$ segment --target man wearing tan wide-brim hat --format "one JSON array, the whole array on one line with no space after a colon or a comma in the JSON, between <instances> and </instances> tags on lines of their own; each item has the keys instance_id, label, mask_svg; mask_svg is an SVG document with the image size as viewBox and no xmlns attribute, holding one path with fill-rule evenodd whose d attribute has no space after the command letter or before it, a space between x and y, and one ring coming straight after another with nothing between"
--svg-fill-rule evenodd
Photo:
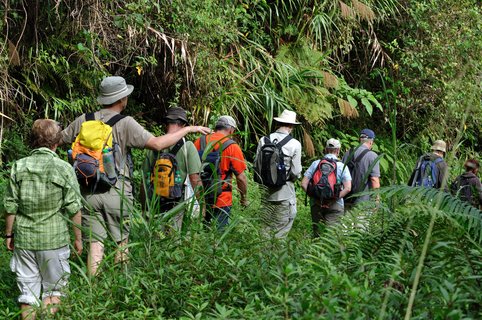
<instances>
[{"instance_id":1,"label":"man wearing tan wide-brim hat","mask_svg":"<svg viewBox=\"0 0 482 320\"><path fill-rule=\"evenodd\" d=\"M132 117L121 115L127 106L128 98L134 89L133 85L128 85L123 77L117 76L110 76L103 79L100 84L97 102L103 107L98 111L81 115L70 124L61 134L63 143L72 143L77 137L84 122L99 120L105 123L114 118L118 120L112 126L112 133L114 161L118 180L110 189L101 191L90 188L81 190L84 197L89 204L90 211L83 214L83 224L89 232L84 233L90 237L85 239L89 244L87 267L90 274L95 275L103 259L104 253L104 240L109 237L118 244L120 248L115 257L116 262L126 261L127 246L130 229L129 223L133 202L131 175L133 166L130 148L161 150L176 144L186 134L196 132L206 134L210 132L209 128L198 126L187 126L176 132L156 137L144 128Z\"/></svg>"},{"instance_id":2,"label":"man wearing tan wide-brim hat","mask_svg":"<svg viewBox=\"0 0 482 320\"><path fill-rule=\"evenodd\" d=\"M294 182L300 178L302 169L301 162L301 143L292 137L291 133L295 125L300 125L296 118L297 114L293 111L285 110L278 116L273 118L277 125L276 131L267 136L260 139L257 151L257 160L264 144L271 142L280 145L284 155L284 163L287 180L285 184L279 187L265 187L261 182L261 186L266 190L266 194L262 198L262 206L263 206L261 218L264 232L267 236L273 236L277 238L282 238L286 237L290 230L297 213L296 204L296 195ZM261 176L261 172L256 173Z\"/></svg>"},{"instance_id":3,"label":"man wearing tan wide-brim hat","mask_svg":"<svg viewBox=\"0 0 482 320\"><path fill-rule=\"evenodd\" d=\"M435 140L431 147L432 152L426 153L419 158L415 167L409 180L408 185L413 186L420 186L439 189L443 186L445 191L449 191L445 180L447 179L448 167L444 159L447 149L446 141L441 140Z\"/></svg>"}]
</instances>

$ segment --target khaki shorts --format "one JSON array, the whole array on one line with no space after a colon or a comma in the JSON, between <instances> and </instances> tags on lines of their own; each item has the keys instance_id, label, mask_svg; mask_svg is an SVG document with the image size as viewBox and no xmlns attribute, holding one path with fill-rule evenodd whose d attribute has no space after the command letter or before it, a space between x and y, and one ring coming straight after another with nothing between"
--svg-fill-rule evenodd
<instances>
[{"instance_id":1,"label":"khaki shorts","mask_svg":"<svg viewBox=\"0 0 482 320\"><path fill-rule=\"evenodd\" d=\"M70 252L69 246L65 246L60 248L52 250L35 250L15 249L10 264L11 271L16 273L17 283L21 293L18 299L19 303L39 306L41 301L51 296L59 297L64 295L63 291L67 285L70 272L69 260Z\"/></svg>"},{"instance_id":2,"label":"khaki shorts","mask_svg":"<svg viewBox=\"0 0 482 320\"><path fill-rule=\"evenodd\" d=\"M116 242L120 242L128 238L130 230L129 222L130 218L130 213L133 206L133 200L132 189L126 184L123 195L120 190L112 187L108 192L96 194L88 194L84 196L91 208L85 208L82 217L82 225L88 229L83 232L84 240L88 242L104 241L109 236Z\"/></svg>"}]
</instances>

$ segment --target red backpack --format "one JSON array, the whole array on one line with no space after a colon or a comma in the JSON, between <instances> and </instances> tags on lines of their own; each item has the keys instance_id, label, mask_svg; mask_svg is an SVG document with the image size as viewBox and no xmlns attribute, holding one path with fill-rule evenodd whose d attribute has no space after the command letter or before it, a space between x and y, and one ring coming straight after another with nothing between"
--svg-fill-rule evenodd
<instances>
[{"instance_id":1,"label":"red backpack","mask_svg":"<svg viewBox=\"0 0 482 320\"><path fill-rule=\"evenodd\" d=\"M320 161L312 177L309 182L307 189L307 195L313 198L321 201L326 200L335 200L339 198L340 190L341 190L340 185L337 180L337 166L336 159L323 158Z\"/></svg>"}]
</instances>

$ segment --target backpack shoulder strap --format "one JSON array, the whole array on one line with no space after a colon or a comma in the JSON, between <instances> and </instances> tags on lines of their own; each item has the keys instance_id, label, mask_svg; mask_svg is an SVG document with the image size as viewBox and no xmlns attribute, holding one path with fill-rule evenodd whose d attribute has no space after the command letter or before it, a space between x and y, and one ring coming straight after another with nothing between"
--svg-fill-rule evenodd
<instances>
[{"instance_id":1,"label":"backpack shoulder strap","mask_svg":"<svg viewBox=\"0 0 482 320\"><path fill-rule=\"evenodd\" d=\"M353 160L354 163L357 163L362 160L363 157L369 152L370 152L370 149L366 149L364 150L360 153L358 157Z\"/></svg>"},{"instance_id":2,"label":"backpack shoulder strap","mask_svg":"<svg viewBox=\"0 0 482 320\"><path fill-rule=\"evenodd\" d=\"M221 149L220 151L222 152L223 151L228 147L233 144L237 144L236 143L234 140L230 139L229 139L223 143L220 149Z\"/></svg>"},{"instance_id":3,"label":"backpack shoulder strap","mask_svg":"<svg viewBox=\"0 0 482 320\"><path fill-rule=\"evenodd\" d=\"M207 142L207 138L206 135L202 135L200 139L200 150L204 150L206 147Z\"/></svg>"},{"instance_id":4,"label":"backpack shoulder strap","mask_svg":"<svg viewBox=\"0 0 482 320\"><path fill-rule=\"evenodd\" d=\"M176 155L181 148L184 144L185 143L184 138L181 138L174 146L170 151L173 155Z\"/></svg>"},{"instance_id":5,"label":"backpack shoulder strap","mask_svg":"<svg viewBox=\"0 0 482 320\"><path fill-rule=\"evenodd\" d=\"M291 135L287 135L285 138L278 143L277 144L277 145L280 149L282 147L292 139L292 136Z\"/></svg>"},{"instance_id":6,"label":"backpack shoulder strap","mask_svg":"<svg viewBox=\"0 0 482 320\"><path fill-rule=\"evenodd\" d=\"M85 121L90 121L95 120L95 113L93 112L89 113L86 113L85 116Z\"/></svg>"},{"instance_id":7,"label":"backpack shoulder strap","mask_svg":"<svg viewBox=\"0 0 482 320\"><path fill-rule=\"evenodd\" d=\"M265 136L263 137L264 141L264 144L270 143L271 141L269 137L270 136Z\"/></svg>"},{"instance_id":8,"label":"backpack shoulder strap","mask_svg":"<svg viewBox=\"0 0 482 320\"><path fill-rule=\"evenodd\" d=\"M440 157L439 157L435 159L434 162L436 164L441 162L444 160Z\"/></svg>"},{"instance_id":9,"label":"backpack shoulder strap","mask_svg":"<svg viewBox=\"0 0 482 320\"><path fill-rule=\"evenodd\" d=\"M120 114L118 114L112 117L106 122L105 123L110 126L112 127L119 121L126 117L127 116Z\"/></svg>"}]
</instances>

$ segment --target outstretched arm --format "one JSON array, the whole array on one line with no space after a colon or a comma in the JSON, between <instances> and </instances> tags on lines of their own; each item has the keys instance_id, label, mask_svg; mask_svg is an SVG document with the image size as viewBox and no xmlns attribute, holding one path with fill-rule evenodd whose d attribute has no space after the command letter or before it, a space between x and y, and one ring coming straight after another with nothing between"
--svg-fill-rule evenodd
<instances>
[{"instance_id":1,"label":"outstretched arm","mask_svg":"<svg viewBox=\"0 0 482 320\"><path fill-rule=\"evenodd\" d=\"M153 150L161 150L169 147L173 145L183 137L189 133L194 133L209 134L212 130L209 128L201 126L187 126L178 131L174 133L170 133L156 137L153 137L148 140L145 146L145 148Z\"/></svg>"}]
</instances>

